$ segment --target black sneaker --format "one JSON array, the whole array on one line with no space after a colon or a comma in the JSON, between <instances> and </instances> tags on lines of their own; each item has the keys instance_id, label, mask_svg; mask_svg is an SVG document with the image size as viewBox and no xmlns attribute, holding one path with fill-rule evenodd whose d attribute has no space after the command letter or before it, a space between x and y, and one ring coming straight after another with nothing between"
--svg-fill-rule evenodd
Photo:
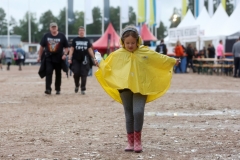
<instances>
[{"instance_id":1,"label":"black sneaker","mask_svg":"<svg viewBox=\"0 0 240 160\"><path fill-rule=\"evenodd\" d=\"M77 93L79 89L79 87L75 87L75 93Z\"/></svg>"},{"instance_id":2,"label":"black sneaker","mask_svg":"<svg viewBox=\"0 0 240 160\"><path fill-rule=\"evenodd\" d=\"M56 95L60 95L60 91L56 91Z\"/></svg>"},{"instance_id":3,"label":"black sneaker","mask_svg":"<svg viewBox=\"0 0 240 160\"><path fill-rule=\"evenodd\" d=\"M45 94L49 94L50 96L51 92L50 90L46 90L45 93Z\"/></svg>"}]
</instances>

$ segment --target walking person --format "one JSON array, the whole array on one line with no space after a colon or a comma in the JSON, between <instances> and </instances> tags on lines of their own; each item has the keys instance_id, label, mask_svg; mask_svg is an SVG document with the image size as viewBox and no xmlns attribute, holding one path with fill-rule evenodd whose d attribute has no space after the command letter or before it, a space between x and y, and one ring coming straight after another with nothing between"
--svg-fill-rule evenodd
<instances>
[{"instance_id":1,"label":"walking person","mask_svg":"<svg viewBox=\"0 0 240 160\"><path fill-rule=\"evenodd\" d=\"M22 66L24 63L25 51L20 47L16 49L17 55L17 63L19 66L19 71L23 70L22 69Z\"/></svg>"},{"instance_id":2,"label":"walking person","mask_svg":"<svg viewBox=\"0 0 240 160\"><path fill-rule=\"evenodd\" d=\"M165 44L164 45L164 40L162 39L160 44L158 45L157 46L155 50L157 52L161 54L167 55L167 48Z\"/></svg>"},{"instance_id":3,"label":"walking person","mask_svg":"<svg viewBox=\"0 0 240 160\"><path fill-rule=\"evenodd\" d=\"M238 40L238 41L234 43L232 50L233 55L234 59L234 76L235 78L238 77L240 78L240 36ZM237 73L238 71L238 75Z\"/></svg>"},{"instance_id":4,"label":"walking person","mask_svg":"<svg viewBox=\"0 0 240 160\"><path fill-rule=\"evenodd\" d=\"M43 53L44 54L45 58L44 57L46 69L46 87L45 94L51 94L52 88L51 88L53 72L55 69L55 76L56 74L55 82L55 86L56 94L59 95L61 90L61 78L62 60L65 60L66 57L68 52L68 43L66 38L64 34L58 31L58 27L57 23L52 22L49 27L50 31L43 36L40 43L40 48L38 52L39 55L37 61L40 62ZM45 53L42 52L45 50Z\"/></svg>"},{"instance_id":5,"label":"walking person","mask_svg":"<svg viewBox=\"0 0 240 160\"><path fill-rule=\"evenodd\" d=\"M122 32L120 41L122 46L123 47L113 52L104 60L100 61L100 66L95 75L99 83L112 98L123 105L125 115L128 144L124 151L129 151L142 152L142 141L141 141L144 116L145 103L152 101L162 96L169 88L172 75L173 67L174 65L179 63L179 61L175 59L156 52L142 45L142 40L135 26L127 26Z\"/></svg>"},{"instance_id":6,"label":"walking person","mask_svg":"<svg viewBox=\"0 0 240 160\"><path fill-rule=\"evenodd\" d=\"M9 47L6 49L5 48L4 54L5 62L7 65L7 70L10 70L10 65L12 64L12 60L14 56L12 49Z\"/></svg>"},{"instance_id":7,"label":"walking person","mask_svg":"<svg viewBox=\"0 0 240 160\"><path fill-rule=\"evenodd\" d=\"M174 51L175 51L175 58L180 59L180 61L179 66L178 64L175 68L175 73L177 73L177 69L179 69L180 73L182 73L181 62L184 55L184 49L180 42L181 41L177 41Z\"/></svg>"},{"instance_id":8,"label":"walking person","mask_svg":"<svg viewBox=\"0 0 240 160\"><path fill-rule=\"evenodd\" d=\"M84 36L85 32L85 31L84 27L80 26L78 30L78 37L74 38L72 41L72 45L70 49L68 62L71 64L71 69L73 72L73 76L75 84L75 92L76 94L79 90L79 86L81 89L81 94L84 95L86 90L86 86L87 78L90 68L90 61L94 61L94 64L97 64L92 47L92 45L89 39ZM81 79L81 84L80 82Z\"/></svg>"},{"instance_id":9,"label":"walking person","mask_svg":"<svg viewBox=\"0 0 240 160\"><path fill-rule=\"evenodd\" d=\"M186 49L187 59L186 68L186 72L187 74L187 69L190 63L190 66L195 74L195 70L193 66L193 61L194 51L192 47L192 46L191 42L190 45L189 43Z\"/></svg>"}]
</instances>

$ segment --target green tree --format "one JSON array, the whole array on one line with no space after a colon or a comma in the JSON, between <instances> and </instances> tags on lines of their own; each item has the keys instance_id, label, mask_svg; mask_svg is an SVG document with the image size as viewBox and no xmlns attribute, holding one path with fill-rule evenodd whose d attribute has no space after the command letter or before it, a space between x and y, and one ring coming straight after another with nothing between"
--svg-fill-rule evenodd
<instances>
[{"instance_id":1,"label":"green tree","mask_svg":"<svg viewBox=\"0 0 240 160\"><path fill-rule=\"evenodd\" d=\"M157 27L157 39L164 39L167 35L167 27L163 25L165 24L161 21L160 20L160 25L158 29Z\"/></svg>"},{"instance_id":2,"label":"green tree","mask_svg":"<svg viewBox=\"0 0 240 160\"><path fill-rule=\"evenodd\" d=\"M49 31L49 24L52 22L57 22L58 18L53 15L52 11L48 10L49 11L44 12L40 18L39 22L39 26L41 26L41 28L39 30L39 34L42 36L47 32Z\"/></svg>"},{"instance_id":3,"label":"green tree","mask_svg":"<svg viewBox=\"0 0 240 160\"><path fill-rule=\"evenodd\" d=\"M119 34L120 28L120 8L119 6L115 8L114 7L110 7L110 22L111 22L113 26L117 33L118 32ZM107 26L106 24L105 27L105 31L107 27Z\"/></svg>"},{"instance_id":4,"label":"green tree","mask_svg":"<svg viewBox=\"0 0 240 160\"><path fill-rule=\"evenodd\" d=\"M7 25L6 14L3 8L0 8L0 35L6 35L7 33Z\"/></svg>"},{"instance_id":5,"label":"green tree","mask_svg":"<svg viewBox=\"0 0 240 160\"><path fill-rule=\"evenodd\" d=\"M101 34L102 22L102 18L101 11L99 7L94 7L92 11L93 19L93 23L88 25L87 26L87 34Z\"/></svg>"},{"instance_id":6,"label":"green tree","mask_svg":"<svg viewBox=\"0 0 240 160\"><path fill-rule=\"evenodd\" d=\"M81 11L81 12L76 11L74 14L75 15L75 19L74 23L69 25L69 34L76 35L78 34L78 30L79 26L84 26L84 12Z\"/></svg>"},{"instance_id":7,"label":"green tree","mask_svg":"<svg viewBox=\"0 0 240 160\"><path fill-rule=\"evenodd\" d=\"M27 12L24 17L23 19L19 20L19 25L17 25L13 26L13 30L14 34L21 35L21 40L27 42L29 41L28 30L29 30L28 25L28 12ZM31 40L32 38L33 42L35 42L39 41L38 28L38 24L36 18L36 16L32 13L30 13L31 23ZM14 21L9 21L11 22L15 21L13 20Z\"/></svg>"},{"instance_id":8,"label":"green tree","mask_svg":"<svg viewBox=\"0 0 240 160\"><path fill-rule=\"evenodd\" d=\"M64 9L60 10L60 12L57 18L57 21L56 21L58 25L58 29L60 33L61 32L65 34L66 34L66 8L62 8Z\"/></svg>"},{"instance_id":9,"label":"green tree","mask_svg":"<svg viewBox=\"0 0 240 160\"><path fill-rule=\"evenodd\" d=\"M136 23L136 15L134 11L133 7L130 6L129 9L129 22L128 23L124 23L123 26L123 28L128 25L135 25Z\"/></svg>"}]
</instances>

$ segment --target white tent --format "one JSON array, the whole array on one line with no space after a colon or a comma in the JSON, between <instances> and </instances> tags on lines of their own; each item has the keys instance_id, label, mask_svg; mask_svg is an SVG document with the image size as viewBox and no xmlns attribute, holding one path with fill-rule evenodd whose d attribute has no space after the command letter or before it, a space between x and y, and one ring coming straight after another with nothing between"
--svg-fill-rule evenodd
<instances>
[{"instance_id":1,"label":"white tent","mask_svg":"<svg viewBox=\"0 0 240 160\"><path fill-rule=\"evenodd\" d=\"M227 36L235 33L240 31L240 19L239 21L240 17L240 3L239 3L232 14L231 15L229 19L227 20L229 21L226 21L221 29L222 29L221 32L222 34Z\"/></svg>"},{"instance_id":2,"label":"white tent","mask_svg":"<svg viewBox=\"0 0 240 160\"><path fill-rule=\"evenodd\" d=\"M229 17L223 7L224 6L220 4L217 9L212 18L211 17L211 21L205 31L205 36L208 37L214 37L224 35L220 32L222 32L222 29L225 23L228 21Z\"/></svg>"},{"instance_id":3,"label":"white tent","mask_svg":"<svg viewBox=\"0 0 240 160\"><path fill-rule=\"evenodd\" d=\"M192 26L195 22L196 21L190 9L189 9L186 15L179 25L178 24L177 28L187 27Z\"/></svg>"},{"instance_id":4,"label":"white tent","mask_svg":"<svg viewBox=\"0 0 240 160\"><path fill-rule=\"evenodd\" d=\"M193 25L199 25L200 27L200 32L202 32L201 35L204 35L205 34L205 30L209 25L211 23L211 19L208 13L208 11L207 11L205 6L204 6L201 11L198 17Z\"/></svg>"}]
</instances>

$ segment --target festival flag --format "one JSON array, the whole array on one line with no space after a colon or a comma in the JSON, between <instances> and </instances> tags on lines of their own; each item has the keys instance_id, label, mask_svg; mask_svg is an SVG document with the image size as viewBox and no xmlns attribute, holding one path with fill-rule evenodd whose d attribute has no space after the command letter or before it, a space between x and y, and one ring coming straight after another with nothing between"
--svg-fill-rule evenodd
<instances>
[{"instance_id":1,"label":"festival flag","mask_svg":"<svg viewBox=\"0 0 240 160\"><path fill-rule=\"evenodd\" d=\"M226 10L226 0L222 0L221 2L223 6L224 10Z\"/></svg>"},{"instance_id":2,"label":"festival flag","mask_svg":"<svg viewBox=\"0 0 240 160\"><path fill-rule=\"evenodd\" d=\"M149 12L148 10L149 14L149 20L148 24L151 26L155 25L156 23L156 0L149 0L149 8L148 6Z\"/></svg>"},{"instance_id":3,"label":"festival flag","mask_svg":"<svg viewBox=\"0 0 240 160\"><path fill-rule=\"evenodd\" d=\"M110 17L109 10L110 6L109 8L110 5L109 0L104 0L104 24L107 24L107 26L110 21Z\"/></svg>"},{"instance_id":4,"label":"festival flag","mask_svg":"<svg viewBox=\"0 0 240 160\"><path fill-rule=\"evenodd\" d=\"M92 0L85 0L85 21L84 19L86 26L88 24L92 24L93 23L92 8Z\"/></svg>"},{"instance_id":5,"label":"festival flag","mask_svg":"<svg viewBox=\"0 0 240 160\"><path fill-rule=\"evenodd\" d=\"M198 15L199 15L204 7L204 0L199 0L199 11Z\"/></svg>"},{"instance_id":6,"label":"festival flag","mask_svg":"<svg viewBox=\"0 0 240 160\"><path fill-rule=\"evenodd\" d=\"M68 24L73 24L74 22L75 16L74 18L73 5L73 0L68 0L68 11L67 9L68 13L67 16L68 14Z\"/></svg>"},{"instance_id":7,"label":"festival flag","mask_svg":"<svg viewBox=\"0 0 240 160\"><path fill-rule=\"evenodd\" d=\"M182 0L182 16L183 18L186 14L187 10L187 0Z\"/></svg>"},{"instance_id":8,"label":"festival flag","mask_svg":"<svg viewBox=\"0 0 240 160\"><path fill-rule=\"evenodd\" d=\"M141 23L145 22L146 20L146 0L138 0L138 22Z\"/></svg>"},{"instance_id":9,"label":"festival flag","mask_svg":"<svg viewBox=\"0 0 240 160\"><path fill-rule=\"evenodd\" d=\"M121 9L120 7L121 11L121 23L125 23L129 22L129 9L128 0L122 0L120 1L121 5Z\"/></svg>"},{"instance_id":10,"label":"festival flag","mask_svg":"<svg viewBox=\"0 0 240 160\"><path fill-rule=\"evenodd\" d=\"M194 3L194 13L195 11L194 16L197 17L198 17L199 13L199 0L195 0Z\"/></svg>"},{"instance_id":11,"label":"festival flag","mask_svg":"<svg viewBox=\"0 0 240 160\"><path fill-rule=\"evenodd\" d=\"M211 18L213 15L214 11L213 8L214 10L213 4L213 0L208 0L208 12Z\"/></svg>"},{"instance_id":12,"label":"festival flag","mask_svg":"<svg viewBox=\"0 0 240 160\"><path fill-rule=\"evenodd\" d=\"M156 3L155 12L156 10L155 14L156 12L155 18L156 16L156 26L154 27L159 28L161 19L161 1L157 0L155 1Z\"/></svg>"}]
</instances>

